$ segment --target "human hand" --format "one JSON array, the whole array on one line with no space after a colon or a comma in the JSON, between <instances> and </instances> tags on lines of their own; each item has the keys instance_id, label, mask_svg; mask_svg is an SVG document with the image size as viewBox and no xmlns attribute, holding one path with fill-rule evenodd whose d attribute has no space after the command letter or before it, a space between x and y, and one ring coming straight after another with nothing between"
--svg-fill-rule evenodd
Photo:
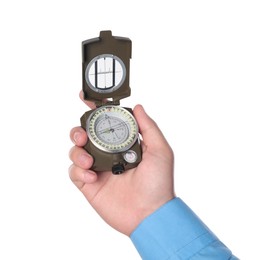
<instances>
[{"instance_id":1,"label":"human hand","mask_svg":"<svg viewBox=\"0 0 264 260\"><path fill-rule=\"evenodd\" d=\"M80 127L73 128L70 133L70 137L75 145L70 151L69 156L73 163L69 169L69 174L72 181L83 194L90 204L97 212L110 226L124 234L129 236L143 219L152 213L162 205L175 197L173 182L173 152L157 125L146 113L141 105L136 105L133 111L134 116L138 122L139 130L143 140L141 141L142 149L142 161L137 167L129 170L120 175L114 175L111 171L101 172L95 172L90 169L93 163L93 158L82 148L86 143L88 138L84 129ZM94 103L88 101L84 101L90 108L95 109Z\"/></svg>"}]
</instances>

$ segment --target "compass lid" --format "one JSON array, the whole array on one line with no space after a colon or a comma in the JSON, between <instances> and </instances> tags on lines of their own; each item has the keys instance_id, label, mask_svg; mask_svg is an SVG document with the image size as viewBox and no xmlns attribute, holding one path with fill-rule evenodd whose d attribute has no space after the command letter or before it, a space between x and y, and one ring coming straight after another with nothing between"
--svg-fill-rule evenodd
<instances>
[{"instance_id":1,"label":"compass lid","mask_svg":"<svg viewBox=\"0 0 264 260\"><path fill-rule=\"evenodd\" d=\"M130 96L131 90L129 84L129 68L131 55L132 43L130 39L124 37L112 36L112 32L108 30L109 31L101 31L99 37L90 39L82 42L82 82L84 97L85 100L90 100L95 102L96 106L100 106L104 104L110 104L119 105L121 99Z\"/></svg>"}]
</instances>

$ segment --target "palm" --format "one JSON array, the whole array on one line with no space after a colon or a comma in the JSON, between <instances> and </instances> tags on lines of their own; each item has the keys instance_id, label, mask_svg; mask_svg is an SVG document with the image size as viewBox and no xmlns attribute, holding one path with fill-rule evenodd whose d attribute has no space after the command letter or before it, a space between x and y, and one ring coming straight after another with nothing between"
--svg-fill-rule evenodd
<instances>
[{"instance_id":1,"label":"palm","mask_svg":"<svg viewBox=\"0 0 264 260\"><path fill-rule=\"evenodd\" d=\"M165 176L161 173L171 173L172 171L171 167L172 163L167 161L172 159L170 158L164 158L151 153L147 147L145 147L142 161L137 168L131 169L121 175L113 175L110 171L99 173L96 183L90 184L84 184L81 190L89 202L104 220L114 228L125 234L129 235L138 224L144 218L156 209L174 196L173 191L171 176ZM161 151L160 155L165 154Z\"/></svg>"}]
</instances>

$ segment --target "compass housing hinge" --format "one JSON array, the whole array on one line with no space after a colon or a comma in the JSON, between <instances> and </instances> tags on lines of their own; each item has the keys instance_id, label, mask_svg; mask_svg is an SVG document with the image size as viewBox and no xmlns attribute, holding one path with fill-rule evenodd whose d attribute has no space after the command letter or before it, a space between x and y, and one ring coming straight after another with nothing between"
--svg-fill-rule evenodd
<instances>
[{"instance_id":1,"label":"compass housing hinge","mask_svg":"<svg viewBox=\"0 0 264 260\"><path fill-rule=\"evenodd\" d=\"M102 101L95 100L94 103L95 101L96 108L98 108L102 106L112 105L116 106L120 105L120 100L116 100L112 101L114 100L110 101L111 100L104 101L100 100Z\"/></svg>"}]
</instances>

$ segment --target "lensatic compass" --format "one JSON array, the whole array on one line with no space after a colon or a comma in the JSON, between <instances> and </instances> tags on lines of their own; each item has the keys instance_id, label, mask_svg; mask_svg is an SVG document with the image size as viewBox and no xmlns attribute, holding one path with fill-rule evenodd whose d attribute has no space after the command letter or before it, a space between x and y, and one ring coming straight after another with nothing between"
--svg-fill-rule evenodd
<instances>
[{"instance_id":1,"label":"lensatic compass","mask_svg":"<svg viewBox=\"0 0 264 260\"><path fill-rule=\"evenodd\" d=\"M96 171L112 171L113 174L120 174L127 170L135 167L141 162L141 149L139 141L139 130L131 108L120 107L120 99L130 96L129 75L129 67L131 55L131 40L127 38L112 36L111 31L100 31L100 38L95 38L82 42L82 58L83 66L82 71L84 99L92 101L96 104L96 109L88 111L81 117L81 125L86 130L88 137L88 141L84 147L93 157L94 161L92 169Z\"/></svg>"}]
</instances>

